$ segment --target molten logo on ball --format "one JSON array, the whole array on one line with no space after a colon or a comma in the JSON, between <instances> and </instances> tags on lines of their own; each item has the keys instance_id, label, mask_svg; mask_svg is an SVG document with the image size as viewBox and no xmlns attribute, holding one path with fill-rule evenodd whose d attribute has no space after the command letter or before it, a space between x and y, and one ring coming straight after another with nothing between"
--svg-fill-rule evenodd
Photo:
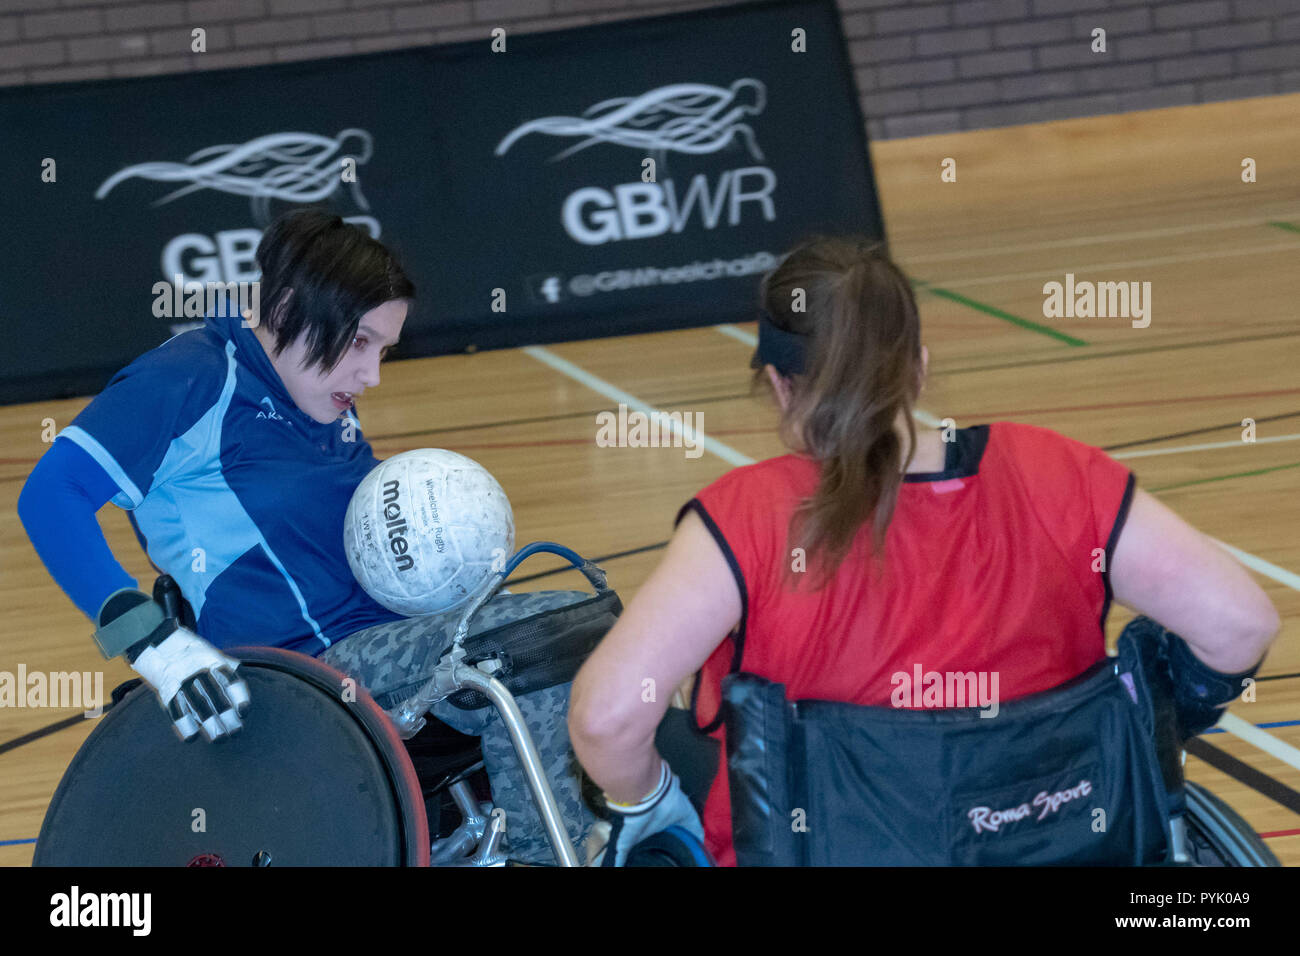
<instances>
[{"instance_id":1,"label":"molten logo on ball","mask_svg":"<svg viewBox=\"0 0 1300 956\"><path fill-rule=\"evenodd\" d=\"M513 551L514 535L512 510L503 490L490 473L472 459L441 449L423 449L399 454L380 463L363 480L352 497L345 520L344 535L345 552L357 582L375 601L401 615L412 616L448 611L467 599L490 574L499 555Z\"/></svg>"},{"instance_id":2,"label":"molten logo on ball","mask_svg":"<svg viewBox=\"0 0 1300 956\"><path fill-rule=\"evenodd\" d=\"M407 523L401 516L401 508L397 502L400 484L395 480L384 485L384 513L389 529L390 548L397 559L397 568L399 572L409 570L414 564L414 560L408 553L407 543L403 534L407 529Z\"/></svg>"}]
</instances>

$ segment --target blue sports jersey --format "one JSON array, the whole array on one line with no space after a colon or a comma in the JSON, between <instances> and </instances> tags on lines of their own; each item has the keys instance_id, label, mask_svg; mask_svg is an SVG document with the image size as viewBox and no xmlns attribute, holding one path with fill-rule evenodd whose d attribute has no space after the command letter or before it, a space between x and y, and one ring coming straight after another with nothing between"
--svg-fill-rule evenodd
<instances>
[{"instance_id":1,"label":"blue sports jersey","mask_svg":"<svg viewBox=\"0 0 1300 956\"><path fill-rule=\"evenodd\" d=\"M124 367L59 436L80 445L108 474L120 490L111 501L128 511L152 562L175 579L195 611L198 633L219 648L242 644L275 645L313 654L362 628L402 618L369 598L352 576L343 547L343 521L353 490L378 462L351 411L334 423L321 424L296 408L253 330L244 327L234 307L223 302L202 328L178 335Z\"/></svg>"}]
</instances>

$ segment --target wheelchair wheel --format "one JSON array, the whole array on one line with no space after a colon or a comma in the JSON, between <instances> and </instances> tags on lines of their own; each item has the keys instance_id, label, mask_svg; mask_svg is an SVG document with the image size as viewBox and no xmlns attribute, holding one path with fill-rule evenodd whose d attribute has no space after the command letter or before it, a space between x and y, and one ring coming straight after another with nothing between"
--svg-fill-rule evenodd
<instances>
[{"instance_id":1,"label":"wheelchair wheel","mask_svg":"<svg viewBox=\"0 0 1300 956\"><path fill-rule=\"evenodd\" d=\"M225 651L242 662L238 672L248 684L252 704L239 734L211 745L201 738L182 743L149 687L139 686L106 713L72 760L51 801L35 846L34 866L216 866L284 865L427 866L430 843L422 793L404 746L384 712L361 689L344 701L344 674L306 655L274 648L252 647Z\"/></svg>"},{"instance_id":2,"label":"wheelchair wheel","mask_svg":"<svg viewBox=\"0 0 1300 956\"><path fill-rule=\"evenodd\" d=\"M626 867L711 867L715 865L701 840L681 826L672 826L638 843L630 852L625 863Z\"/></svg>"},{"instance_id":3,"label":"wheelchair wheel","mask_svg":"<svg viewBox=\"0 0 1300 956\"><path fill-rule=\"evenodd\" d=\"M1192 865L1235 867L1271 867L1282 866L1277 858L1249 824L1227 804L1196 783L1187 780L1185 784L1187 837L1187 851Z\"/></svg>"}]
</instances>

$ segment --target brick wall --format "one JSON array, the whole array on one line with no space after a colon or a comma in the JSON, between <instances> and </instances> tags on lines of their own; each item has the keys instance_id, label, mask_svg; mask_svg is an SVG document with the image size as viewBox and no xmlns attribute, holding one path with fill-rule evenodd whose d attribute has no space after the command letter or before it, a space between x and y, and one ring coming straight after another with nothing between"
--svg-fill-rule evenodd
<instances>
[{"instance_id":1,"label":"brick wall","mask_svg":"<svg viewBox=\"0 0 1300 956\"><path fill-rule=\"evenodd\" d=\"M919 0L839 0L861 101L872 138L889 138L1300 91L1300 0L960 0L932 3ZM259 0L0 0L0 85L70 81L244 66L484 38L492 27L504 26L512 32L531 32L722 5L718 0L664 4L646 0ZM207 30L207 53L191 54L189 30L198 25ZM1106 30L1106 53L1091 51L1093 29Z\"/></svg>"}]
</instances>

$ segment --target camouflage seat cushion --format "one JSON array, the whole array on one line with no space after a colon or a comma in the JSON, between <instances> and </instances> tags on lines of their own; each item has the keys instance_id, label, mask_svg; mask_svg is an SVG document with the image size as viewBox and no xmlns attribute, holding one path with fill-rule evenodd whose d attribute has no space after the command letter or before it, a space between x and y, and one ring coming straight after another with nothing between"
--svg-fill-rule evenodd
<instances>
[{"instance_id":1,"label":"camouflage seat cushion","mask_svg":"<svg viewBox=\"0 0 1300 956\"><path fill-rule=\"evenodd\" d=\"M409 618L364 629L334 644L319 657L357 680L384 709L391 709L425 684L444 651L451 645L463 608L448 613ZM434 706L430 714L462 733L479 736L496 807L504 811L510 857L527 863L548 864L556 861L507 732L494 706L464 711L443 700ZM579 854L595 818L583 797L584 787L591 789L572 751L567 730L567 713L571 681L515 697L533 739L572 841ZM520 594L498 594L476 613L469 630L470 636L592 598L592 594L580 591L543 591Z\"/></svg>"}]
</instances>

